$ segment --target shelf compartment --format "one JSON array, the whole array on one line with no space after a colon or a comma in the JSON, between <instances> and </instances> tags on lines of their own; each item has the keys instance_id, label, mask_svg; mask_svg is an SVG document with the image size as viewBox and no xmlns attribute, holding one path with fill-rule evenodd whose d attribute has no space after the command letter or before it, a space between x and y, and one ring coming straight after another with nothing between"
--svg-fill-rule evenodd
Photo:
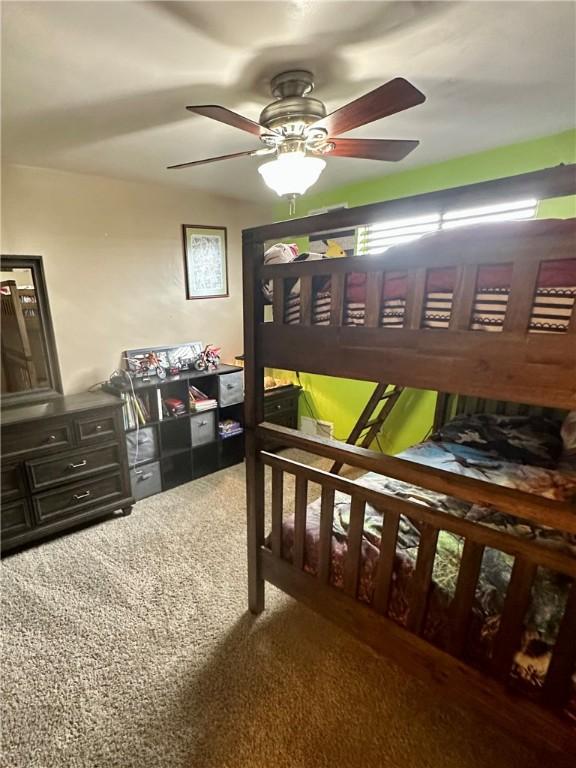
<instances>
[{"instance_id":1,"label":"shelf compartment","mask_svg":"<svg viewBox=\"0 0 576 768\"><path fill-rule=\"evenodd\" d=\"M217 442L194 447L192 453L192 473L194 478L198 478L215 472L220 468L219 461L219 446Z\"/></svg>"},{"instance_id":2,"label":"shelf compartment","mask_svg":"<svg viewBox=\"0 0 576 768\"><path fill-rule=\"evenodd\" d=\"M161 460L162 480L163 489L168 490L187 482L193 479L192 470L191 452L186 451L163 457Z\"/></svg>"},{"instance_id":3,"label":"shelf compartment","mask_svg":"<svg viewBox=\"0 0 576 768\"><path fill-rule=\"evenodd\" d=\"M220 467L223 468L231 466L240 463L244 460L244 435L243 433L220 441L219 445L220 455Z\"/></svg>"},{"instance_id":4,"label":"shelf compartment","mask_svg":"<svg viewBox=\"0 0 576 768\"><path fill-rule=\"evenodd\" d=\"M188 419L179 418L163 420L160 424L160 434L162 455L191 448L191 437Z\"/></svg>"}]
</instances>

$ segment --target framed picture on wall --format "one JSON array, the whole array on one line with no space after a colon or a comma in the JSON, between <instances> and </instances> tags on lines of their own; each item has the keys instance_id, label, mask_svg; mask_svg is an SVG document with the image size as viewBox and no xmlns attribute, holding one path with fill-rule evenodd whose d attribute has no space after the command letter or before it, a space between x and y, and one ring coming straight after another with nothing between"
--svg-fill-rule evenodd
<instances>
[{"instance_id":1,"label":"framed picture on wall","mask_svg":"<svg viewBox=\"0 0 576 768\"><path fill-rule=\"evenodd\" d=\"M187 299L228 297L227 236L227 229L223 227L215 227L195 225L183 225L183 240Z\"/></svg>"}]
</instances>

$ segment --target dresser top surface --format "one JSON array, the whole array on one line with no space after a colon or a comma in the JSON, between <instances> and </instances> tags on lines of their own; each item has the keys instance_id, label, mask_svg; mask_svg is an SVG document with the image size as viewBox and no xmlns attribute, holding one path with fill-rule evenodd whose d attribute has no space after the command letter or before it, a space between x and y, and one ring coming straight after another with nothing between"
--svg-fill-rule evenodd
<instances>
[{"instance_id":1,"label":"dresser top surface","mask_svg":"<svg viewBox=\"0 0 576 768\"><path fill-rule=\"evenodd\" d=\"M75 414L79 412L108 407L119 407L122 403L121 399L113 395L101 392L83 393L58 397L47 402L2 409L1 414L1 425L5 426L48 418Z\"/></svg>"}]
</instances>

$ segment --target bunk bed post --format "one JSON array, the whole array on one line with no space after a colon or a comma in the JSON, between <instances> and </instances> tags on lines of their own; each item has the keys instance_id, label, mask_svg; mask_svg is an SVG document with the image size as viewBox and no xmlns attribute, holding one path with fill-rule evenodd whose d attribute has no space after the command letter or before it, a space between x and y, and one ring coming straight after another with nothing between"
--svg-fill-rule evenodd
<instances>
[{"instance_id":1,"label":"bunk bed post","mask_svg":"<svg viewBox=\"0 0 576 768\"><path fill-rule=\"evenodd\" d=\"M263 421L264 369L261 363L261 353L258 343L258 327L264 318L263 297L259 282L256 278L256 270L263 262L264 243L259 241L249 232L243 232L243 287L244 321L245 389L245 447L247 491L248 598L250 611L256 615L264 610L265 593L260 550L264 540L264 466L260 457L260 442L256 435L256 427Z\"/></svg>"}]
</instances>

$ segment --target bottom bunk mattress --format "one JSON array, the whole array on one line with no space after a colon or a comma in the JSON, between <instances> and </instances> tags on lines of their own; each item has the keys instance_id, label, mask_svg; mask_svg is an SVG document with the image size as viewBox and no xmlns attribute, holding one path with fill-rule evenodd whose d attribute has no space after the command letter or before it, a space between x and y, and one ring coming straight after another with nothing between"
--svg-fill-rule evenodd
<instances>
[{"instance_id":1,"label":"bottom bunk mattress","mask_svg":"<svg viewBox=\"0 0 576 768\"><path fill-rule=\"evenodd\" d=\"M400 458L552 498L567 500L576 497L576 467L567 464L555 469L517 462L528 457L546 464L541 443L530 443L530 436L520 434L517 441L496 443L505 456L446 439L426 441L403 452ZM515 656L511 677L526 692L536 692L543 684L571 581L560 574L539 568L534 584L530 606L525 618L523 638ZM576 558L576 540L568 534L538 527L499 512L491 507L470 503L371 472L362 476L357 482L372 489L519 536L537 540L544 546L557 548ZM476 592L466 653L467 660L481 668L489 664L514 558L497 550L486 547ZM450 604L455 590L464 540L460 537L442 530L438 539L426 620L423 637L439 647L446 647L450 629ZM407 625L411 578L415 570L420 535L418 527L401 515L388 616L401 625ZM365 512L358 599L370 605L373 600L384 515L367 503ZM350 512L350 496L336 492L331 547L331 583L338 588L343 586ZM320 504L320 498L308 506L305 545L305 570L316 575L319 560ZM292 561L294 538L294 517L286 517L283 522L282 556ZM568 713L576 720L576 673ZM479 432L468 429L467 433L477 437Z\"/></svg>"}]
</instances>

